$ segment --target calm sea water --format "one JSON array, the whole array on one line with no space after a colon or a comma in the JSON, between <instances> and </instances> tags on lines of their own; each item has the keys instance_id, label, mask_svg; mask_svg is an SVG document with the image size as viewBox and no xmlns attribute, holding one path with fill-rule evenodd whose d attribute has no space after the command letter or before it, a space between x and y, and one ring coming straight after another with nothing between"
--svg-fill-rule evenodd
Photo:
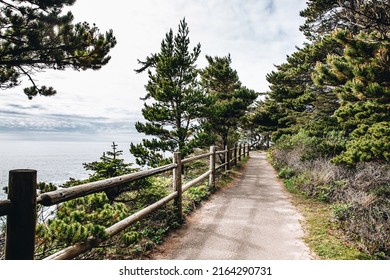
<instances>
[{"instance_id":1,"label":"calm sea water","mask_svg":"<svg viewBox=\"0 0 390 280\"><path fill-rule=\"evenodd\" d=\"M72 142L68 141L64 142L58 141L1 141L0 148L0 199L4 199L6 195L2 190L8 183L8 176L9 170L16 169L33 169L37 170L38 182L51 182L57 184L63 183L71 177L77 179L83 179L88 177L89 171L84 170L82 164L99 160L103 153L111 150L112 142ZM123 151L123 157L127 163L133 163L134 159L129 152L130 143L123 143L119 142L117 148Z\"/></svg>"}]
</instances>

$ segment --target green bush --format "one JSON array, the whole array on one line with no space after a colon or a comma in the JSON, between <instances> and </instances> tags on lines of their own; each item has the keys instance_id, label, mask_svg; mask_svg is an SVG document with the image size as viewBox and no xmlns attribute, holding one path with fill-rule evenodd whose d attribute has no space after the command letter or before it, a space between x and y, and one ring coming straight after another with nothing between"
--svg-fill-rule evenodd
<instances>
[{"instance_id":1,"label":"green bush","mask_svg":"<svg viewBox=\"0 0 390 280\"><path fill-rule=\"evenodd\" d=\"M196 206L200 204L202 200L204 200L208 198L210 194L210 191L207 185L201 185L197 187L193 187L187 190L183 195L183 209L185 213L188 213L192 211Z\"/></svg>"},{"instance_id":2,"label":"green bush","mask_svg":"<svg viewBox=\"0 0 390 280\"><path fill-rule=\"evenodd\" d=\"M136 243L141 239L141 235L140 233L135 231L130 231L132 232L127 232L124 234L123 235L123 242L126 246L130 246L132 244Z\"/></svg>"},{"instance_id":3,"label":"green bush","mask_svg":"<svg viewBox=\"0 0 390 280\"><path fill-rule=\"evenodd\" d=\"M334 191L334 185L330 184L331 185L320 185L315 187L314 190L313 196L319 200L320 201L326 202L330 202L332 199Z\"/></svg>"},{"instance_id":4,"label":"green bush","mask_svg":"<svg viewBox=\"0 0 390 280\"><path fill-rule=\"evenodd\" d=\"M287 179L283 181L285 186L289 192L294 193L301 193L301 192L298 188L296 184L294 179Z\"/></svg>"},{"instance_id":5,"label":"green bush","mask_svg":"<svg viewBox=\"0 0 390 280\"><path fill-rule=\"evenodd\" d=\"M295 171L290 167L285 167L281 168L278 174L279 177L283 179L288 179L294 176L295 175Z\"/></svg>"},{"instance_id":6,"label":"green bush","mask_svg":"<svg viewBox=\"0 0 390 280\"><path fill-rule=\"evenodd\" d=\"M390 163L390 122L380 122L371 126L365 125L361 125L351 134L351 139L346 146L346 151L333 159L333 162L338 163L345 164L349 166L355 166L358 162L379 161Z\"/></svg>"},{"instance_id":7,"label":"green bush","mask_svg":"<svg viewBox=\"0 0 390 280\"><path fill-rule=\"evenodd\" d=\"M287 152L296 151L299 155L299 160L302 161L311 160L318 157L324 153L320 150L321 144L320 146L321 141L320 138L310 136L309 132L303 129L301 129L297 134L289 135L284 135L278 140L276 144L276 148Z\"/></svg>"},{"instance_id":8,"label":"green bush","mask_svg":"<svg viewBox=\"0 0 390 280\"><path fill-rule=\"evenodd\" d=\"M349 219L350 217L352 205L351 203L337 203L332 206L333 213L335 218L340 221L345 221Z\"/></svg>"}]
</instances>

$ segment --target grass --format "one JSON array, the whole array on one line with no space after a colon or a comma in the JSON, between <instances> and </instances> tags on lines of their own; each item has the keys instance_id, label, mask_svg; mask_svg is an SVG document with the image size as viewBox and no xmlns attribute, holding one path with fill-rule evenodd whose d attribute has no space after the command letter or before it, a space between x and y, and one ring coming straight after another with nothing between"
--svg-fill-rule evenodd
<instances>
[{"instance_id":1,"label":"grass","mask_svg":"<svg viewBox=\"0 0 390 280\"><path fill-rule=\"evenodd\" d=\"M303 226L306 234L304 240L312 251L317 255L319 259L328 260L355 260L372 259L369 255L363 253L357 248L357 244L347 240L342 231L337 228L337 224L333 216L332 204L321 202L307 197L303 194L296 191L296 189L290 186L285 188L289 190L294 189L291 193L293 202L305 219L305 223Z\"/></svg>"}]
</instances>

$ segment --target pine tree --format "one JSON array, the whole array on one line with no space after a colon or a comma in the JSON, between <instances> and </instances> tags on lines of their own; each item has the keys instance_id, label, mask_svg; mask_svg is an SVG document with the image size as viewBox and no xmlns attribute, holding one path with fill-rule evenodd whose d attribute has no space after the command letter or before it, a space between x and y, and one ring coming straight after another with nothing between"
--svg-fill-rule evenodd
<instances>
[{"instance_id":1,"label":"pine tree","mask_svg":"<svg viewBox=\"0 0 390 280\"><path fill-rule=\"evenodd\" d=\"M89 163L83 163L84 169L94 172L90 176L89 181L95 181L127 174L128 174L138 170L134 168L133 169L132 164L125 163L123 158L121 158L123 151L121 150L117 150L117 145L114 141L111 146L113 151L104 152L102 156L100 157L100 161L96 161Z\"/></svg>"},{"instance_id":2,"label":"pine tree","mask_svg":"<svg viewBox=\"0 0 390 280\"><path fill-rule=\"evenodd\" d=\"M122 157L123 151L121 150L117 150L117 145L114 141L111 146L113 151L108 151L104 152L98 161L87 163L83 163L84 170L91 171L88 179L82 180L78 180L71 178L60 187L66 188L71 187L82 184L92 182L128 174L133 173L139 171L139 168L133 167L133 163L126 163ZM123 193L128 191L137 190L150 186L148 179L143 179L133 183L126 183L112 189L105 191L109 203L113 203Z\"/></svg>"},{"instance_id":3,"label":"pine tree","mask_svg":"<svg viewBox=\"0 0 390 280\"><path fill-rule=\"evenodd\" d=\"M122 157L123 151L121 150L117 150L117 145L114 141L111 147L112 147L112 151L107 151L100 157L100 161L96 161L89 163L83 163L84 169L89 171L93 171L88 180L91 182L114 177L128 174L133 173L140 170L138 168L134 168L131 163L126 163ZM124 184L113 189L105 191L105 192L110 203L111 203L121 194L130 190L136 190L144 187L149 186L148 179L143 179L145 180L140 180L135 183Z\"/></svg>"},{"instance_id":4,"label":"pine tree","mask_svg":"<svg viewBox=\"0 0 390 280\"><path fill-rule=\"evenodd\" d=\"M272 72L267 75L267 80L270 84L270 90L268 94L270 101L278 105L267 107L273 111L268 113L278 116L278 127L273 133L273 140L275 141L285 134L291 135L296 133L301 129L309 129L312 135L321 137L330 131L337 129L335 118L333 117L334 111L339 107L337 97L330 89L314 84L311 76L315 68L317 61L325 61L326 57L329 52L336 52L340 50L339 44L333 40L326 38L319 42L306 45L287 57L287 61L280 65L276 66L277 70ZM266 109L260 109L261 112ZM260 106L264 106L263 102Z\"/></svg>"},{"instance_id":5,"label":"pine tree","mask_svg":"<svg viewBox=\"0 0 390 280\"><path fill-rule=\"evenodd\" d=\"M189 29L184 18L180 22L177 34L174 35L172 29L167 33L161 44L160 52L147 57L145 61L139 61L142 67L135 72L141 73L147 70L149 78L148 84L145 86L147 93L144 98L145 102L142 112L146 123L136 122L136 128L138 132L151 136L151 139L143 139L141 144L131 144L130 152L136 157L136 162L140 165L156 166L164 163L164 152L180 151L183 157L192 151L195 141L194 137L198 127L198 119L204 103L204 95L200 89L197 81L198 73L195 65L200 53L200 44L196 45L190 53L189 48L190 44Z\"/></svg>"},{"instance_id":6,"label":"pine tree","mask_svg":"<svg viewBox=\"0 0 390 280\"><path fill-rule=\"evenodd\" d=\"M390 124L390 43L388 39L383 39L380 33L368 33L363 32L357 35L347 31L338 30L332 35L340 44L344 45L344 55L329 55L325 63L318 63L314 77L317 84L330 86L340 99L340 107L335 113L339 122L350 138L345 152L335 158L335 161L352 165L360 161L383 160L390 162L389 128Z\"/></svg>"},{"instance_id":7,"label":"pine tree","mask_svg":"<svg viewBox=\"0 0 390 280\"><path fill-rule=\"evenodd\" d=\"M54 87L40 86L33 80L32 76L35 72L47 69L54 69L63 70L67 68L72 68L76 70L99 69L110 60L108 53L116 45L116 40L111 30L102 35L95 25L91 26L87 22L73 24L73 15L69 10L66 14L62 14L62 9L74 4L75 0L25 0L21 1L13 0L2 0L0 6L0 89L12 88L20 84L23 77L27 77L33 86L24 89L24 93L31 99L38 94L48 96L56 94Z\"/></svg>"},{"instance_id":8,"label":"pine tree","mask_svg":"<svg viewBox=\"0 0 390 280\"><path fill-rule=\"evenodd\" d=\"M237 71L231 68L231 57L229 55L225 57L216 57L206 56L209 65L201 71L202 85L207 95L208 100L207 107L204 112L203 121L203 132L215 138L211 140L223 148L229 144L229 140L237 131L241 118L243 118L249 107L259 95L254 91L242 86L238 76Z\"/></svg>"}]
</instances>

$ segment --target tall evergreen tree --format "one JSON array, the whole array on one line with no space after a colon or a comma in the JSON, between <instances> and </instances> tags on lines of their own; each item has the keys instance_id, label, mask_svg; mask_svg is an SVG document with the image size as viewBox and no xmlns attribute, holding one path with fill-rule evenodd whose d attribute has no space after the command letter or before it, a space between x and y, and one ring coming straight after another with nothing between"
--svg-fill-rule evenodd
<instances>
[{"instance_id":1,"label":"tall evergreen tree","mask_svg":"<svg viewBox=\"0 0 390 280\"><path fill-rule=\"evenodd\" d=\"M35 72L46 69L55 69L62 70L68 68L72 68L76 70L99 69L110 60L108 53L115 46L116 41L111 30L101 35L96 25L90 26L87 22L74 24L72 12L62 13L63 8L74 4L75 0L1 0L0 5L0 88L5 89L14 87L20 84L22 77L27 77L33 86L24 89L25 93L30 99L38 94L48 96L53 95L57 92L52 87L40 86L33 80L32 76Z\"/></svg>"},{"instance_id":2,"label":"tall evergreen tree","mask_svg":"<svg viewBox=\"0 0 390 280\"><path fill-rule=\"evenodd\" d=\"M379 33L373 33L367 34L363 32L355 36L351 32L338 30L332 35L340 44L344 45L344 55L329 55L325 63L318 63L314 77L317 84L331 87L341 101L340 107L335 113L339 123L350 137L346 147L346 151L336 158L335 161L350 164L354 164L359 161L382 160L390 161L390 146L389 142L390 116L390 43L388 39L383 39Z\"/></svg>"},{"instance_id":3,"label":"tall evergreen tree","mask_svg":"<svg viewBox=\"0 0 390 280\"><path fill-rule=\"evenodd\" d=\"M160 52L147 57L145 61L139 61L142 67L135 72L141 73L148 69L149 82L145 87L147 91L144 107L141 111L147 123L136 122L137 131L154 137L150 139L143 139L141 144L131 144L130 152L136 157L137 164L155 166L164 162L164 153L178 151L184 156L191 152L195 141L194 136L197 130L198 125L197 121L204 103L204 96L198 85L198 72L195 64L200 52L200 44L196 45L190 53L189 48L190 44L189 29L184 18L179 25L177 34L174 35L172 29L167 33L161 44Z\"/></svg>"},{"instance_id":4,"label":"tall evergreen tree","mask_svg":"<svg viewBox=\"0 0 390 280\"><path fill-rule=\"evenodd\" d=\"M329 51L338 52L340 48L337 42L327 39L322 40L322 41L306 45L287 57L287 61L280 65L276 66L277 71L273 71L266 76L267 80L270 84L270 91L267 93L271 102L277 104L277 106L265 106L272 110L268 114L278 115L278 126L273 135L274 141L284 134L293 134L298 132L302 128L310 128L312 134L320 137L329 131L335 129L336 122L333 113L339 106L336 96L331 89L316 85L313 83L311 75L315 68L317 61L324 61ZM267 104L263 103L259 106L264 106ZM259 110L264 112L264 109Z\"/></svg>"},{"instance_id":5,"label":"tall evergreen tree","mask_svg":"<svg viewBox=\"0 0 390 280\"><path fill-rule=\"evenodd\" d=\"M239 125L240 119L244 116L247 111L249 106L254 102L258 95L255 91L243 87L240 81L236 70L231 68L231 57L229 55L225 57L216 57L206 56L209 65L201 71L202 85L208 97L208 105L204 112L203 122L203 126L207 135L215 136L213 142L223 147L229 144L229 138L236 132Z\"/></svg>"}]
</instances>

